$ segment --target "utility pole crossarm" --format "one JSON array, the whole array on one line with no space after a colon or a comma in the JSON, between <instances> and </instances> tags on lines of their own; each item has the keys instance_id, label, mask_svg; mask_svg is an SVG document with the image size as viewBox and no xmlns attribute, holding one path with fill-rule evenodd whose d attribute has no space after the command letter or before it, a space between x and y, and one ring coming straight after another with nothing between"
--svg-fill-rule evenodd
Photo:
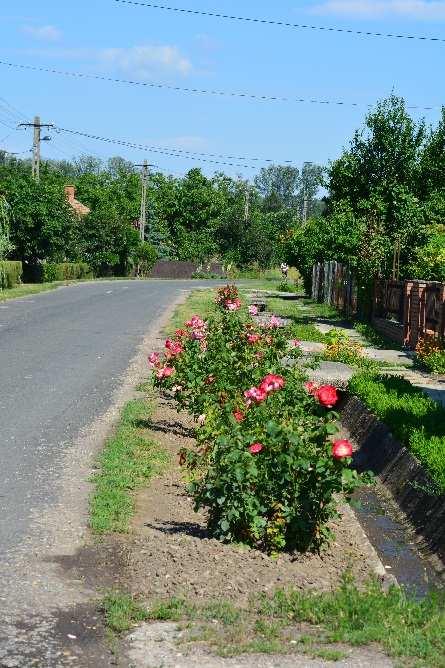
<instances>
[{"instance_id":1,"label":"utility pole crossarm","mask_svg":"<svg viewBox=\"0 0 445 668\"><path fill-rule=\"evenodd\" d=\"M41 123L39 116L35 116L33 124L29 122L19 124L18 127L23 127L27 128L31 127L34 129L33 148L32 175L38 183L40 179L40 157L41 159L40 147L42 139L41 134L41 128L51 128L55 125L51 123Z\"/></svg>"}]
</instances>

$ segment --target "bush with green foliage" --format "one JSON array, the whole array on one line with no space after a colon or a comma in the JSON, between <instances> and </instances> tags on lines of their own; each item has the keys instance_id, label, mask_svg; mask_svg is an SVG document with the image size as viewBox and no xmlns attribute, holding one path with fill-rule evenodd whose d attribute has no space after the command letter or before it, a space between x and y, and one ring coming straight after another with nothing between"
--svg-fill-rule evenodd
<instances>
[{"instance_id":1,"label":"bush with green foliage","mask_svg":"<svg viewBox=\"0 0 445 668\"><path fill-rule=\"evenodd\" d=\"M137 270L138 276L149 276L158 258L156 248L147 242L141 242L135 250L132 258Z\"/></svg>"},{"instance_id":2,"label":"bush with green foliage","mask_svg":"<svg viewBox=\"0 0 445 668\"><path fill-rule=\"evenodd\" d=\"M63 281L85 279L92 278L93 274L90 266L86 263L81 262L73 263L68 262L58 263L44 262L40 268L40 282L46 282Z\"/></svg>"},{"instance_id":3,"label":"bush with green foliage","mask_svg":"<svg viewBox=\"0 0 445 668\"><path fill-rule=\"evenodd\" d=\"M173 338L166 340L163 358L154 352L149 359L154 368L155 383L163 390L169 389L179 407L188 409L198 419L197 448L182 451L182 462L188 466L191 478L189 488L198 508L206 508L208 515L208 527L212 535L223 541L239 541L273 553L284 549L318 550L331 538L328 521L337 516L337 493L349 495L360 482L360 477L349 466L353 448L346 440L332 444L332 436L337 432L336 415L331 410L340 398L333 387L316 388L304 385L305 377L299 367L283 369L281 361L284 356L301 356L297 343L289 340L289 332L279 327L279 321L274 316L262 327L258 327L251 319L242 304L235 286L227 286L217 291L216 312L205 321L196 315Z\"/></svg>"},{"instance_id":4,"label":"bush with green foliage","mask_svg":"<svg viewBox=\"0 0 445 668\"><path fill-rule=\"evenodd\" d=\"M401 377L378 375L365 372L359 372L349 381L349 391L359 397L371 411L389 427L396 438L411 451L414 456L423 464L440 491L445 493L445 409L428 397L420 390Z\"/></svg>"},{"instance_id":5,"label":"bush with green foliage","mask_svg":"<svg viewBox=\"0 0 445 668\"><path fill-rule=\"evenodd\" d=\"M445 374L445 342L433 336L426 336L420 339L416 347L416 358L419 363L431 373L438 374Z\"/></svg>"},{"instance_id":6,"label":"bush with green foliage","mask_svg":"<svg viewBox=\"0 0 445 668\"><path fill-rule=\"evenodd\" d=\"M17 285L21 283L22 271L22 263L19 261L4 261L0 260L0 290L12 288Z\"/></svg>"}]
</instances>

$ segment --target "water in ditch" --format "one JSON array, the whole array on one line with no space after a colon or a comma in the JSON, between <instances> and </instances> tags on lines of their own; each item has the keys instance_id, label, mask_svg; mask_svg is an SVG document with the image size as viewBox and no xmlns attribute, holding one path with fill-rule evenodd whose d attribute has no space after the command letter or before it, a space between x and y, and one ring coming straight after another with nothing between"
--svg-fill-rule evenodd
<instances>
[{"instance_id":1,"label":"water in ditch","mask_svg":"<svg viewBox=\"0 0 445 668\"><path fill-rule=\"evenodd\" d=\"M419 552L414 541L415 537L405 526L394 504L380 488L378 482L375 487L368 487L358 490L354 495L352 505L354 511L361 525L379 556L387 572L393 575L398 583L418 598L422 598L429 592L437 590L445 591L445 581L433 567L429 560Z\"/></svg>"}]
</instances>

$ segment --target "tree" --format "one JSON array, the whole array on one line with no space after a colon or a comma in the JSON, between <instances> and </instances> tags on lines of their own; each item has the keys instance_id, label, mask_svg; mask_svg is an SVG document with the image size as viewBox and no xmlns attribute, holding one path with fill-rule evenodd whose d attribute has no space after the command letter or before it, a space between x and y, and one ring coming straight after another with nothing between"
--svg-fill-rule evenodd
<instances>
[{"instance_id":1,"label":"tree","mask_svg":"<svg viewBox=\"0 0 445 668\"><path fill-rule=\"evenodd\" d=\"M275 165L271 165L260 170L259 174L255 177L254 182L256 187L264 199L264 211L277 211L283 208L294 208L297 201L297 193L300 186L300 173L298 168L291 166Z\"/></svg>"},{"instance_id":2,"label":"tree","mask_svg":"<svg viewBox=\"0 0 445 668\"><path fill-rule=\"evenodd\" d=\"M296 199L296 205L301 216L306 205L306 211L307 217L316 216L320 211L320 200L317 199L317 194L323 183L324 168L313 163L305 162L301 174L300 183Z\"/></svg>"},{"instance_id":3,"label":"tree","mask_svg":"<svg viewBox=\"0 0 445 668\"><path fill-rule=\"evenodd\" d=\"M425 137L425 126L423 122L416 124L407 113L404 100L393 95L378 103L376 109L366 117L364 128L355 133L349 149L330 166L328 177L328 186L329 190L328 205L345 200L355 209L360 201L367 200L377 192L385 202L390 202L395 187L404 186L411 192L416 192L419 175L419 160Z\"/></svg>"},{"instance_id":4,"label":"tree","mask_svg":"<svg viewBox=\"0 0 445 668\"><path fill-rule=\"evenodd\" d=\"M63 179L45 164L42 165L40 182L36 182L31 176L26 165L17 160L10 164L0 168L0 194L4 195L9 203L12 221L10 239L15 249L15 256L24 262L31 270L46 260L57 262L64 261L73 250L75 239L76 219L65 198Z\"/></svg>"}]
</instances>

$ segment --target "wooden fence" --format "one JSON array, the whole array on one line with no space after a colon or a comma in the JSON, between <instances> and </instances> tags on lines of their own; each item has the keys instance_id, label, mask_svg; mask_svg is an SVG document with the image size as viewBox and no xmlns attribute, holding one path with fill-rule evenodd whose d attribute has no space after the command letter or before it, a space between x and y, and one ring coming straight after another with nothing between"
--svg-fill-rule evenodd
<instances>
[{"instance_id":1,"label":"wooden fence","mask_svg":"<svg viewBox=\"0 0 445 668\"><path fill-rule=\"evenodd\" d=\"M357 286L355 278L349 268L335 261L315 264L313 268L312 289L312 298L318 302L330 304L335 307L347 316L355 315L357 311Z\"/></svg>"},{"instance_id":2,"label":"wooden fence","mask_svg":"<svg viewBox=\"0 0 445 668\"><path fill-rule=\"evenodd\" d=\"M430 335L445 342L445 283L409 280L399 281L388 279L380 279L375 282L372 313L371 320L376 329L388 338L408 347L414 349L421 338ZM347 316L355 315L357 311L357 283L350 269L337 262L316 263L313 268L312 299L332 305Z\"/></svg>"},{"instance_id":3,"label":"wooden fence","mask_svg":"<svg viewBox=\"0 0 445 668\"><path fill-rule=\"evenodd\" d=\"M157 261L154 266L150 274L150 278L179 279L189 279L198 273L203 273L220 277L225 277L226 273L222 264L216 262L212 262L204 265L192 262L174 261Z\"/></svg>"},{"instance_id":4,"label":"wooden fence","mask_svg":"<svg viewBox=\"0 0 445 668\"><path fill-rule=\"evenodd\" d=\"M405 280L406 281L377 280L375 286L373 316L374 326L383 334L411 348L415 348L419 340L425 336L431 336L445 341L445 284L436 282Z\"/></svg>"}]
</instances>

